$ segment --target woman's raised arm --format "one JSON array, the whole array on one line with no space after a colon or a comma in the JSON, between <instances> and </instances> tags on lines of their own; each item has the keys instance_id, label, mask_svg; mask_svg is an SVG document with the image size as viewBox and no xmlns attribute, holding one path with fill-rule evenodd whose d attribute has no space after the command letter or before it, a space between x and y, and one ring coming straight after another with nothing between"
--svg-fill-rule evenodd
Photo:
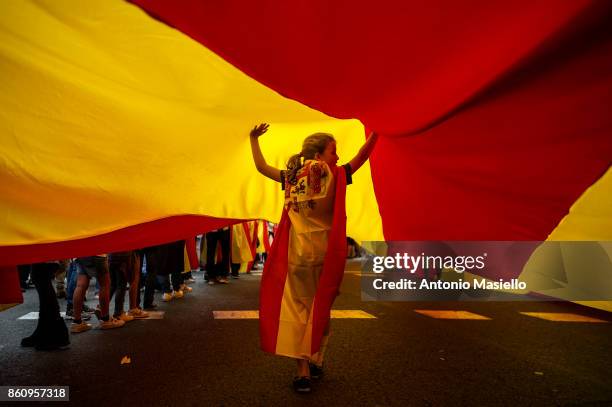
<instances>
[{"instance_id":1,"label":"woman's raised arm","mask_svg":"<svg viewBox=\"0 0 612 407\"><path fill-rule=\"evenodd\" d=\"M250 133L250 140L252 153L254 162L258 171L265 176L278 182L281 182L280 172L281 170L267 164L260 148L258 138L268 130L270 124L262 123L253 128Z\"/></svg>"},{"instance_id":2,"label":"woman's raised arm","mask_svg":"<svg viewBox=\"0 0 612 407\"><path fill-rule=\"evenodd\" d=\"M369 158L370 154L374 148L376 143L378 139L378 134L374 132L371 132L366 141L357 154L349 163L351 168L352 173L355 173L365 162Z\"/></svg>"}]
</instances>

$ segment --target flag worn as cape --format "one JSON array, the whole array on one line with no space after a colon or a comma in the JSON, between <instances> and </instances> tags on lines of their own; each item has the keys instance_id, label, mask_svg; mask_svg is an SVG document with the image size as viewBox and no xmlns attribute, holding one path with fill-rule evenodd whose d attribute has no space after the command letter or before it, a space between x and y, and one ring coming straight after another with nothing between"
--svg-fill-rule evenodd
<instances>
[{"instance_id":1,"label":"flag worn as cape","mask_svg":"<svg viewBox=\"0 0 612 407\"><path fill-rule=\"evenodd\" d=\"M335 298L338 294L343 275L347 249L346 242L346 212L345 205L346 183L346 173L339 167L334 167L335 187L334 212L332 227L328 236L328 245L324 260L323 269L318 284L311 311L314 315L312 329L311 355L317 353L320 349L323 334L329 322L331 307ZM268 259L264 267L260 291L260 311L259 316L261 345L263 350L270 353L276 353L276 348L284 286L287 276L288 262L289 235L291 224L287 209L284 208L279 226L272 245Z\"/></svg>"}]
</instances>

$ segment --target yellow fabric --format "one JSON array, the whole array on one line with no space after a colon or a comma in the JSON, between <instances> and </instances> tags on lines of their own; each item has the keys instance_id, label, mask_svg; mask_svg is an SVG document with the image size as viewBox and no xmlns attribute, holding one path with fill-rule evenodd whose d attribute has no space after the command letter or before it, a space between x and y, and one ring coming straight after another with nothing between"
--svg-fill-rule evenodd
<instances>
[{"instance_id":1,"label":"yellow fabric","mask_svg":"<svg viewBox=\"0 0 612 407\"><path fill-rule=\"evenodd\" d=\"M184 263L183 272L185 272L186 273L191 271L191 266L186 246L185 244L184 249Z\"/></svg>"},{"instance_id":2,"label":"yellow fabric","mask_svg":"<svg viewBox=\"0 0 612 407\"><path fill-rule=\"evenodd\" d=\"M232 243L231 249L232 263L247 263L253 261L253 257L247 236L244 228L243 223L232 225Z\"/></svg>"},{"instance_id":3,"label":"yellow fabric","mask_svg":"<svg viewBox=\"0 0 612 407\"><path fill-rule=\"evenodd\" d=\"M257 242L256 253L261 254L266 252L265 244L263 239L268 237L267 224L267 222L263 220L259 220L258 222L257 237Z\"/></svg>"},{"instance_id":4,"label":"yellow fabric","mask_svg":"<svg viewBox=\"0 0 612 407\"><path fill-rule=\"evenodd\" d=\"M612 241L612 168L610 168L599 180L589 187L571 207L568 214L562 219L556 228L552 231L547 240L562 241L575 241L579 240L598 241Z\"/></svg>"},{"instance_id":5,"label":"yellow fabric","mask_svg":"<svg viewBox=\"0 0 612 407\"><path fill-rule=\"evenodd\" d=\"M288 266L287 275L282 299L276 350L276 354L297 358L306 358L319 365L323 362L325 346L322 346L320 351L313 355L311 351L314 298L327 249L328 235L332 225L335 191L333 175L328 166L323 162L309 160L299 172L296 185L285 189L286 194L285 203L291 223L289 235ZM316 171L322 174L319 182L311 177ZM321 345L327 345L329 331L327 329Z\"/></svg>"},{"instance_id":6,"label":"yellow fabric","mask_svg":"<svg viewBox=\"0 0 612 407\"><path fill-rule=\"evenodd\" d=\"M62 241L96 235L132 225L179 214L198 214L225 218L264 219L279 222L283 196L277 184L257 173L251 157L248 133L255 123L271 122L270 131L261 138L262 149L269 163L281 169L289 156L298 152L304 137L318 131L335 134L341 159L348 162L364 141L362 125L356 120L338 120L283 97L251 79L192 39L157 21L124 0L68 1L64 0L28 1L0 1L0 158L0 246ZM355 185L347 196L348 233L358 240L382 240L382 230L368 163L354 177Z\"/></svg>"},{"instance_id":7,"label":"yellow fabric","mask_svg":"<svg viewBox=\"0 0 612 407\"><path fill-rule=\"evenodd\" d=\"M612 256L612 169L609 169L597 182L587 189L573 205L568 213L548 237L547 241L601 241L585 247L562 243L558 248L542 248L534 253L523 270L520 279L528 283L528 287L548 287L548 289L535 291L554 297L572 301L579 297L612 298L612 291L610 283L610 263ZM612 311L612 301L573 301L581 304L609 311ZM564 270L563 276L551 275L558 270Z\"/></svg>"}]
</instances>

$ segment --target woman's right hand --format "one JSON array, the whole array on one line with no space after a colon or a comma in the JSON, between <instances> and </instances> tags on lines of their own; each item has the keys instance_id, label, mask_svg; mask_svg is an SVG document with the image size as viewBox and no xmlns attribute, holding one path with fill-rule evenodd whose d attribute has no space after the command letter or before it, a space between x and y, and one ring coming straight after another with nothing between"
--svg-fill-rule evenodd
<instances>
[{"instance_id":1,"label":"woman's right hand","mask_svg":"<svg viewBox=\"0 0 612 407\"><path fill-rule=\"evenodd\" d=\"M257 125L252 129L250 133L250 137L257 138L264 134L268 129L269 128L269 124L265 123L260 123L262 124Z\"/></svg>"}]
</instances>

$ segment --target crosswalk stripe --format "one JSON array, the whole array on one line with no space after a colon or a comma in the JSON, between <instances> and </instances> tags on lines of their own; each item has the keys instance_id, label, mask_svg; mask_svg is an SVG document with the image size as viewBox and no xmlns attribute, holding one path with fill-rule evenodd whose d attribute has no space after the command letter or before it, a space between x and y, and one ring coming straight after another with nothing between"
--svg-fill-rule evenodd
<instances>
[{"instance_id":1,"label":"crosswalk stripe","mask_svg":"<svg viewBox=\"0 0 612 407\"><path fill-rule=\"evenodd\" d=\"M432 318L441 319L450 319L473 320L490 320L491 318L487 317L467 311L459 310L413 310L418 313Z\"/></svg>"},{"instance_id":2,"label":"crosswalk stripe","mask_svg":"<svg viewBox=\"0 0 612 407\"><path fill-rule=\"evenodd\" d=\"M570 313L561 313L539 312L519 312L524 315L549 321L560 322L574 322L597 323L608 323L609 321L599 319L582 315Z\"/></svg>"},{"instance_id":3,"label":"crosswalk stripe","mask_svg":"<svg viewBox=\"0 0 612 407\"><path fill-rule=\"evenodd\" d=\"M259 319L259 310L245 310L239 311L233 310L231 311L213 311L214 319ZM336 319L375 319L376 317L362 310L331 310L331 318Z\"/></svg>"}]
</instances>

